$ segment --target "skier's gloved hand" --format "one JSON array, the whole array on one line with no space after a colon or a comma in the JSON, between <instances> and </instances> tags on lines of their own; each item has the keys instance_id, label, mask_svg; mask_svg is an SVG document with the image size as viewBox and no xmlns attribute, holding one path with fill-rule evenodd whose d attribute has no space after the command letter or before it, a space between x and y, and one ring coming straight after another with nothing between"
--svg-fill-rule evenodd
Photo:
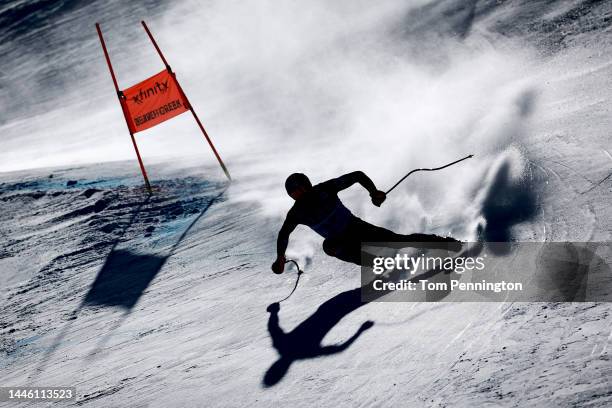
<instances>
[{"instance_id":1,"label":"skier's gloved hand","mask_svg":"<svg viewBox=\"0 0 612 408\"><path fill-rule=\"evenodd\" d=\"M378 190L373 193L370 196L373 204L378 207L386 200L386 193L382 191Z\"/></svg>"},{"instance_id":2,"label":"skier's gloved hand","mask_svg":"<svg viewBox=\"0 0 612 408\"><path fill-rule=\"evenodd\" d=\"M272 271L276 274L282 274L284 270L284 266L286 261L285 257L279 257L281 258L277 258L275 262L273 263L271 267Z\"/></svg>"}]
</instances>

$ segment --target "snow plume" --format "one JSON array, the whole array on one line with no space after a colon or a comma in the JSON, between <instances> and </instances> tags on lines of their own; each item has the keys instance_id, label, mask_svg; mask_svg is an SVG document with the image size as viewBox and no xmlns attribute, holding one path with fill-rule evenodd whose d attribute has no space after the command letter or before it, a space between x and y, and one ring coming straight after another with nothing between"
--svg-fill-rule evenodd
<instances>
[{"instance_id":1,"label":"snow plume","mask_svg":"<svg viewBox=\"0 0 612 408\"><path fill-rule=\"evenodd\" d=\"M387 2L376 9L366 3L345 3L309 2L307 10L292 3L261 3L247 5L221 1L202 12L202 19L191 19L189 31L201 34L183 47L196 47L203 52L190 61L193 73L185 77L200 77L200 87L193 86L204 106L212 102L210 124L215 126L222 152L249 158L235 162L232 170L239 181L232 191L234 199L259 201L276 224L292 202L282 189L285 176L296 171L307 173L315 183L358 169L367 173L381 189L386 189L412 168L440 166L474 152L476 158L438 173L416 173L399 186L381 209L371 206L367 194L355 187L341 196L354 213L370 221L403 232L422 231L455 235L463 239L475 239L475 226L482 210L474 201L483 187L483 180L501 158L522 150L521 139L529 130L529 118L537 106L537 90L528 78L532 54L509 42L493 47L489 32L475 30L463 39L443 33L406 31L419 16L403 2ZM308 257L320 239L298 229L290 248ZM203 65L209 74L197 74ZM170 18L165 22L170 26L178 24Z\"/></svg>"}]
</instances>

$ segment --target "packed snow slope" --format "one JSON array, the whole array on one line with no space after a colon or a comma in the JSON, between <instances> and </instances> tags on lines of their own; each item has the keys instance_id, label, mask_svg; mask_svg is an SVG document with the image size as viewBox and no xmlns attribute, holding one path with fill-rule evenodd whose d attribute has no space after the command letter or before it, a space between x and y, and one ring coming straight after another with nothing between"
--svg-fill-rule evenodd
<instances>
[{"instance_id":1,"label":"packed snow slope","mask_svg":"<svg viewBox=\"0 0 612 408\"><path fill-rule=\"evenodd\" d=\"M71 405L106 406L608 406L612 404L611 307L606 303L359 303L359 269L322 254L321 239L302 227L292 237L289 253L306 271L295 294L276 311L268 305L286 296L295 282L295 270L278 277L270 272L277 232L291 201L283 192L283 180L291 171L305 171L315 183L360 168L383 190L412 168L441 165L473 152L475 158L443 172L410 176L379 209L371 205L365 192L354 186L340 196L355 215L397 231L448 234L472 240L479 225L489 241L610 241L612 237L611 32L612 3L604 1L533 2L457 1L382 2L374 9L370 2L301 3L167 2L80 2L12 1L0 6L0 83L3 112L0 118L0 283L3 291L0 318L0 383L4 385L77 386L78 400ZM101 20L123 88L162 69L137 22L146 18L227 162L236 182L228 185L187 115L137 136L155 189L151 196L144 189L93 28ZM180 155L180 160L163 158L165 151Z\"/></svg>"},{"instance_id":2,"label":"packed snow slope","mask_svg":"<svg viewBox=\"0 0 612 408\"><path fill-rule=\"evenodd\" d=\"M268 305L286 296L295 281L295 270L278 277L269 271L281 218L266 217L260 205L232 199L232 189L245 188L246 179L228 187L216 168L152 166L154 194L145 193L134 161L83 167L7 173L0 178L3 307L0 322L2 333L2 385L76 385L79 405L94 406L367 406L446 406L491 405L524 406L607 406L612 400L610 305L590 303L360 303L358 268L325 256L320 250L304 264L306 272L296 293L274 315L266 311ZM536 214L516 224L521 235L541 230L572 235L572 225L586 226L594 239L608 239L609 214L605 203L611 198L609 185L581 195L583 180L569 172L559 175L542 173ZM502 184L495 192L503 209L506 189ZM367 201L367 193L354 190L355 195ZM286 358L281 361L272 341ZM270 317L277 316L282 333Z\"/></svg>"}]
</instances>

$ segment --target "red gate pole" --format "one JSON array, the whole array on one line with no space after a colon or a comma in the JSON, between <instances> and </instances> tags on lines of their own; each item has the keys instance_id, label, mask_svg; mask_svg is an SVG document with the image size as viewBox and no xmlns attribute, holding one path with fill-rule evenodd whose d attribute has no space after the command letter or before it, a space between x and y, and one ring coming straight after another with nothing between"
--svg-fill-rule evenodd
<instances>
[{"instance_id":1,"label":"red gate pole","mask_svg":"<svg viewBox=\"0 0 612 408\"><path fill-rule=\"evenodd\" d=\"M112 78L126 122L139 164L148 192L151 193L151 188L145 168L133 133L130 127L124 99L126 98L119 89L117 81L103 37L99 23L96 23L96 28L104 54Z\"/></svg>"},{"instance_id":2,"label":"red gate pole","mask_svg":"<svg viewBox=\"0 0 612 408\"><path fill-rule=\"evenodd\" d=\"M162 52L144 21L141 22L144 28L151 41L162 60L165 66L169 73L171 73L174 78L178 88L180 92L187 104L195 120L212 150L220 165L228 179L232 181L230 174L210 138L204 127L188 99L182 88L176 79L176 76L164 56Z\"/></svg>"}]
</instances>

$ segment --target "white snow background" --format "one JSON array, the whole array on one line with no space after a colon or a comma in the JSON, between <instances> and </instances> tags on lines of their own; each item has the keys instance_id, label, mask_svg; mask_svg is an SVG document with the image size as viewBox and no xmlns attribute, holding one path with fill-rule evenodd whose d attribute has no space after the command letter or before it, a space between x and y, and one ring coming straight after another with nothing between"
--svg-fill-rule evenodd
<instances>
[{"instance_id":1,"label":"white snow background","mask_svg":"<svg viewBox=\"0 0 612 408\"><path fill-rule=\"evenodd\" d=\"M261 379L277 358L268 333L266 305L285 296L294 284L294 271L280 277L269 272L282 217L291 204L283 189L284 178L293 171L305 172L316 182L359 168L384 190L412 168L438 166L472 153L477 157L442 172L411 175L379 209L370 205L367 194L355 186L341 196L357 216L397 231L446 234L473 240L476 224L484 225L488 240L610 241L611 149L610 25L612 10L609 2L383 1L237 2L233 1L135 2L10 1L0 6L0 190L1 376L1 385L77 385L80 405L97 406L483 406L608 406L612 401L609 305L592 303L542 304L368 304L346 314L325 336L323 344L343 343L368 319L375 324L342 353L294 362L279 383L265 388ZM164 69L138 21L147 22L236 180L229 188L189 113L136 136L156 192L147 200L129 137L93 25L100 21L122 89ZM314 233L299 227L288 251L307 271L294 297L281 305L280 324L287 331L321 318L318 306L343 300L335 296L360 285L358 268L324 256Z\"/></svg>"}]
</instances>

